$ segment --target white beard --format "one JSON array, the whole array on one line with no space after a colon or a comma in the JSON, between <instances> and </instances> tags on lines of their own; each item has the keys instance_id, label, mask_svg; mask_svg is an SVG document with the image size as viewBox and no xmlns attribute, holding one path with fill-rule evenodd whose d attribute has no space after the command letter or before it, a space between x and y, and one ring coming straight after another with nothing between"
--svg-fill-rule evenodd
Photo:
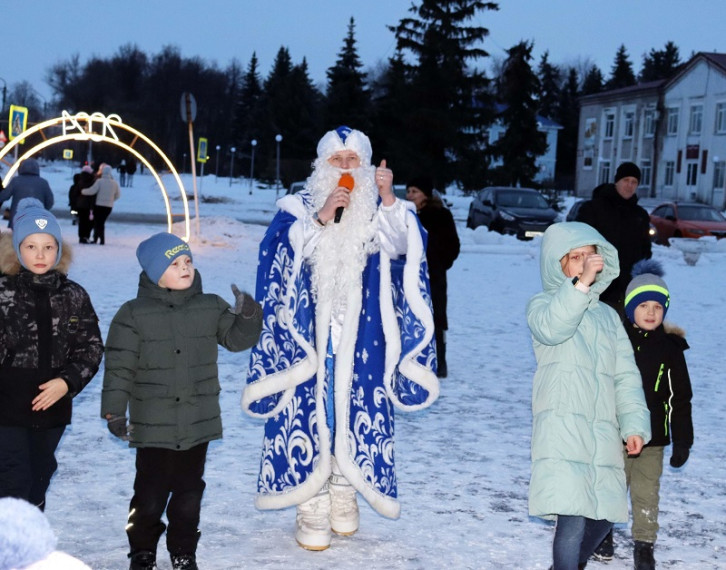
<instances>
[{"instance_id":1,"label":"white beard","mask_svg":"<svg viewBox=\"0 0 726 570\"><path fill-rule=\"evenodd\" d=\"M340 223L336 224L332 221L327 224L310 259L312 270L312 289L317 302L332 302L332 315L340 315L345 311L347 293L354 288L360 289L362 273L369 256L379 250L380 246L377 223L378 210L377 206L378 192L375 182L375 167L369 165L348 171L355 179L355 186L351 193L349 206L344 210ZM314 211L318 211L324 204L327 198L337 186L341 175L344 171L330 165L325 160L319 159L314 163L314 169L305 186L311 195Z\"/></svg>"}]
</instances>

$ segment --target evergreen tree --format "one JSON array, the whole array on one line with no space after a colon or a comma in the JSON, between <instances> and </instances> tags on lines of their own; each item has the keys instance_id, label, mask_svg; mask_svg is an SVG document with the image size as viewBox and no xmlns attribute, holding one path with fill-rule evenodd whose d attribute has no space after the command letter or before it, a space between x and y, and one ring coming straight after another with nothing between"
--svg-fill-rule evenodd
<instances>
[{"instance_id":1,"label":"evergreen tree","mask_svg":"<svg viewBox=\"0 0 726 570\"><path fill-rule=\"evenodd\" d=\"M636 80L632 64L624 44L619 47L612 67L610 77L607 82L606 89L617 89L631 86L636 84Z\"/></svg>"},{"instance_id":2,"label":"evergreen tree","mask_svg":"<svg viewBox=\"0 0 726 570\"><path fill-rule=\"evenodd\" d=\"M405 64L402 52L398 49L378 77L371 79L371 100L374 118L369 134L377 161L385 158L388 164L395 165L396 179L405 183L406 178L412 176L414 172L405 165L416 165L418 161L412 149L406 129L407 102L410 98L410 67Z\"/></svg>"},{"instance_id":3,"label":"evergreen tree","mask_svg":"<svg viewBox=\"0 0 726 570\"><path fill-rule=\"evenodd\" d=\"M640 81L645 82L669 78L674 75L681 65L681 62L678 48L672 41L668 41L665 45L663 50L659 50L651 49L648 55L644 55L642 68L640 74Z\"/></svg>"},{"instance_id":4,"label":"evergreen tree","mask_svg":"<svg viewBox=\"0 0 726 570\"><path fill-rule=\"evenodd\" d=\"M262 168L260 174L270 179L275 179L276 157L277 146L275 138L279 133L283 138L281 145L281 176L284 184L303 178L309 174L310 163L314 157L316 143L320 136L321 126L319 118L321 107L322 96L310 80L306 61L300 65L294 66L287 48L282 47L278 52L271 71L263 85L263 104L265 120L261 137L258 141L258 151Z\"/></svg>"},{"instance_id":5,"label":"evergreen tree","mask_svg":"<svg viewBox=\"0 0 726 570\"><path fill-rule=\"evenodd\" d=\"M540 60L538 68L538 76L540 84L539 105L539 113L543 116L557 121L557 111L558 101L560 97L561 72L559 68L549 62L549 52L545 51Z\"/></svg>"},{"instance_id":6,"label":"evergreen tree","mask_svg":"<svg viewBox=\"0 0 726 570\"><path fill-rule=\"evenodd\" d=\"M532 57L531 53L533 45L528 42L521 42L507 51L508 56L501 80L501 90L500 95L503 106L500 118L505 130L501 137L489 147L492 155L502 159L502 165L496 168L496 177L501 184L531 186L537 173L536 159L547 151L546 135L538 130L538 104L537 95L540 89L539 81L530 64Z\"/></svg>"},{"instance_id":7,"label":"evergreen tree","mask_svg":"<svg viewBox=\"0 0 726 570\"><path fill-rule=\"evenodd\" d=\"M486 28L476 25L482 11L499 9L497 3L477 0L422 0L419 5L414 4L410 9L412 17L402 19L397 26L390 28L396 35L398 49L412 54L416 64L411 69L411 87L406 95L404 125L410 154L415 160L403 165L391 164L398 171L427 175L433 179L437 188L444 189L449 182L456 179L466 188L481 187L485 162L480 151L484 144L483 135L492 118L493 108L487 92L488 81L482 74L470 71L470 66L489 54L479 47L489 32Z\"/></svg>"},{"instance_id":8,"label":"evergreen tree","mask_svg":"<svg viewBox=\"0 0 726 570\"><path fill-rule=\"evenodd\" d=\"M235 108L235 128L234 139L239 146L249 145L251 141L260 138L262 133L261 125L263 120L262 113L262 103L263 91L258 70L258 59L254 51L242 80L240 95Z\"/></svg>"},{"instance_id":9,"label":"evergreen tree","mask_svg":"<svg viewBox=\"0 0 726 570\"><path fill-rule=\"evenodd\" d=\"M555 177L556 181L556 187L562 189L570 189L574 188L577 155L577 149L579 122L579 105L578 101L580 94L578 73L576 67L570 67L567 75L567 79L561 90L558 105L557 120L563 128L558 132L557 151L557 160Z\"/></svg>"},{"instance_id":10,"label":"evergreen tree","mask_svg":"<svg viewBox=\"0 0 726 570\"><path fill-rule=\"evenodd\" d=\"M599 93L604 90L604 79L601 71L596 65L592 65L585 74L581 91L581 96Z\"/></svg>"},{"instance_id":11,"label":"evergreen tree","mask_svg":"<svg viewBox=\"0 0 726 570\"><path fill-rule=\"evenodd\" d=\"M343 47L339 53L335 65L327 70L328 81L325 106L325 121L324 130L330 130L342 125L347 125L367 133L370 126L371 101L369 92L366 84L366 74L361 71L362 66L357 52L355 36L355 22L351 16Z\"/></svg>"}]
</instances>

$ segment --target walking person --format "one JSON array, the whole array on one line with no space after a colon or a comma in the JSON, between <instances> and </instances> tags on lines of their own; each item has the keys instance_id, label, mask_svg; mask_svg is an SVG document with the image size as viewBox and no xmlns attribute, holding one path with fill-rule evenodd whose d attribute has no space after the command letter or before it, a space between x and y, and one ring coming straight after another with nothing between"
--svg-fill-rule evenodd
<instances>
[{"instance_id":1,"label":"walking person","mask_svg":"<svg viewBox=\"0 0 726 570\"><path fill-rule=\"evenodd\" d=\"M93 221L91 217L92 210L95 203L95 195L84 195L81 190L89 188L94 184L96 178L91 167L85 164L81 170L79 177L78 188L78 192L76 200L76 209L78 213L78 231L79 243L86 244L90 242L93 225Z\"/></svg>"},{"instance_id":2,"label":"walking person","mask_svg":"<svg viewBox=\"0 0 726 570\"><path fill-rule=\"evenodd\" d=\"M101 412L112 434L129 441L129 446L136 449L136 475L126 530L130 547L130 570L152 570L156 568L157 544L163 531L167 531L167 546L174 570L197 570L196 549L201 534L198 529L204 485L203 476L209 442L223 437L219 399L220 387L217 368L218 344L234 352L243 351L257 342L262 325L262 310L252 297L232 286L236 304L232 308L219 295L203 293L200 273L194 268L190 246L172 233L159 233L140 243L136 254L142 269L137 296L123 305L113 319L108 333ZM160 520L165 510L169 527Z\"/></svg>"},{"instance_id":3,"label":"walking person","mask_svg":"<svg viewBox=\"0 0 726 570\"><path fill-rule=\"evenodd\" d=\"M633 270L633 277L626 289L625 295L626 330L634 350L636 363L640 371L647 404L650 411L652 438L637 457L625 457L626 480L630 493L633 520L631 532L634 543L633 552L635 570L655 570L654 548L659 528L659 496L665 448L672 443L670 466L680 469L688 460L694 437L691 406L692 388L684 353L689 347L683 330L664 321L671 299L660 264L653 261L636 263Z\"/></svg>"},{"instance_id":4,"label":"walking person","mask_svg":"<svg viewBox=\"0 0 726 570\"><path fill-rule=\"evenodd\" d=\"M71 423L72 401L96 375L103 353L103 347L96 314L86 290L67 277L71 260L70 246L62 241L60 227L55 217L35 198L25 198L19 203L13 223L13 232L0 234L0 387L0 497L22 498L43 510L50 481L58 466L54 454L67 425Z\"/></svg>"},{"instance_id":5,"label":"walking person","mask_svg":"<svg viewBox=\"0 0 726 570\"><path fill-rule=\"evenodd\" d=\"M616 312L597 298L618 274L618 257L615 248L589 225L575 222L553 224L546 230L541 243L540 265L543 290L529 301L526 313L537 363L532 396L531 477L529 491L529 514L533 516L556 521L553 551L553 570L576 570L584 568L590 556L614 523L628 522L623 445L630 456L637 456L651 437L650 420L639 373L628 337Z\"/></svg>"},{"instance_id":6,"label":"walking person","mask_svg":"<svg viewBox=\"0 0 726 570\"><path fill-rule=\"evenodd\" d=\"M406 186L406 198L414 203L421 223L427 232L426 254L428 265L434 318L437 358L437 377L446 378L448 374L448 368L446 354L446 333L448 329L447 306L447 270L452 267L460 252L460 243L452 213L444 205L439 197L433 195L433 185L430 179L423 177L418 177L409 181Z\"/></svg>"},{"instance_id":7,"label":"walking person","mask_svg":"<svg viewBox=\"0 0 726 570\"><path fill-rule=\"evenodd\" d=\"M91 187L82 190L81 193L86 196L95 196L95 203L93 207L93 243L105 244L105 224L107 219L111 213L114 203L121 195L118 183L113 178L111 165L102 165L101 177L97 179Z\"/></svg>"}]
</instances>

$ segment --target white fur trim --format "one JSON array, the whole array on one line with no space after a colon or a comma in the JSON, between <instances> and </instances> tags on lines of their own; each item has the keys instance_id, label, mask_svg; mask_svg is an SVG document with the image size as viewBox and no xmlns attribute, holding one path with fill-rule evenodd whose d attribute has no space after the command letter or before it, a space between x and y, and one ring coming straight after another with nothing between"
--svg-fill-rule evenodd
<instances>
[{"instance_id":1,"label":"white fur trim","mask_svg":"<svg viewBox=\"0 0 726 570\"><path fill-rule=\"evenodd\" d=\"M386 345L385 385L389 397L395 406L405 411L416 411L430 406L439 396L439 381L434 372L415 361L415 356L430 342L434 334L433 313L421 294L418 286L420 266L420 262L424 255L423 244L415 215L411 210L407 208L408 247L404 269L403 282L404 293L413 313L422 321L425 330L423 338L413 351L398 364L400 372L420 385L429 392L428 398L419 405L404 405L396 396L392 388L393 373L401 353L400 332L395 316L391 295L382 293L391 289L390 274L390 259L381 252L381 294L380 299ZM385 261L388 270L384 272Z\"/></svg>"},{"instance_id":2,"label":"white fur trim","mask_svg":"<svg viewBox=\"0 0 726 570\"><path fill-rule=\"evenodd\" d=\"M352 150L356 153L364 165L370 164L372 156L372 147L369 139L363 132L356 130L352 130L348 135L344 144L336 130L330 130L320 140L317 147L317 155L319 159L326 160L336 153L345 150Z\"/></svg>"}]
</instances>

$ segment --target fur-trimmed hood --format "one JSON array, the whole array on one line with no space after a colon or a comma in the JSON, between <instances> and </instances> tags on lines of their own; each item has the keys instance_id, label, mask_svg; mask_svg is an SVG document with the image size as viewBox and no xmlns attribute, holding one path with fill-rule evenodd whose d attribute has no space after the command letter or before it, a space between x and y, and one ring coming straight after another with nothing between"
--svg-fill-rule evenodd
<instances>
[{"instance_id":1,"label":"fur-trimmed hood","mask_svg":"<svg viewBox=\"0 0 726 570\"><path fill-rule=\"evenodd\" d=\"M11 232L4 232L0 234L0 273L7 275L17 275L22 267L13 246ZM60 261L54 269L65 275L68 274L72 260L72 247L63 239L62 249L62 253Z\"/></svg>"}]
</instances>

